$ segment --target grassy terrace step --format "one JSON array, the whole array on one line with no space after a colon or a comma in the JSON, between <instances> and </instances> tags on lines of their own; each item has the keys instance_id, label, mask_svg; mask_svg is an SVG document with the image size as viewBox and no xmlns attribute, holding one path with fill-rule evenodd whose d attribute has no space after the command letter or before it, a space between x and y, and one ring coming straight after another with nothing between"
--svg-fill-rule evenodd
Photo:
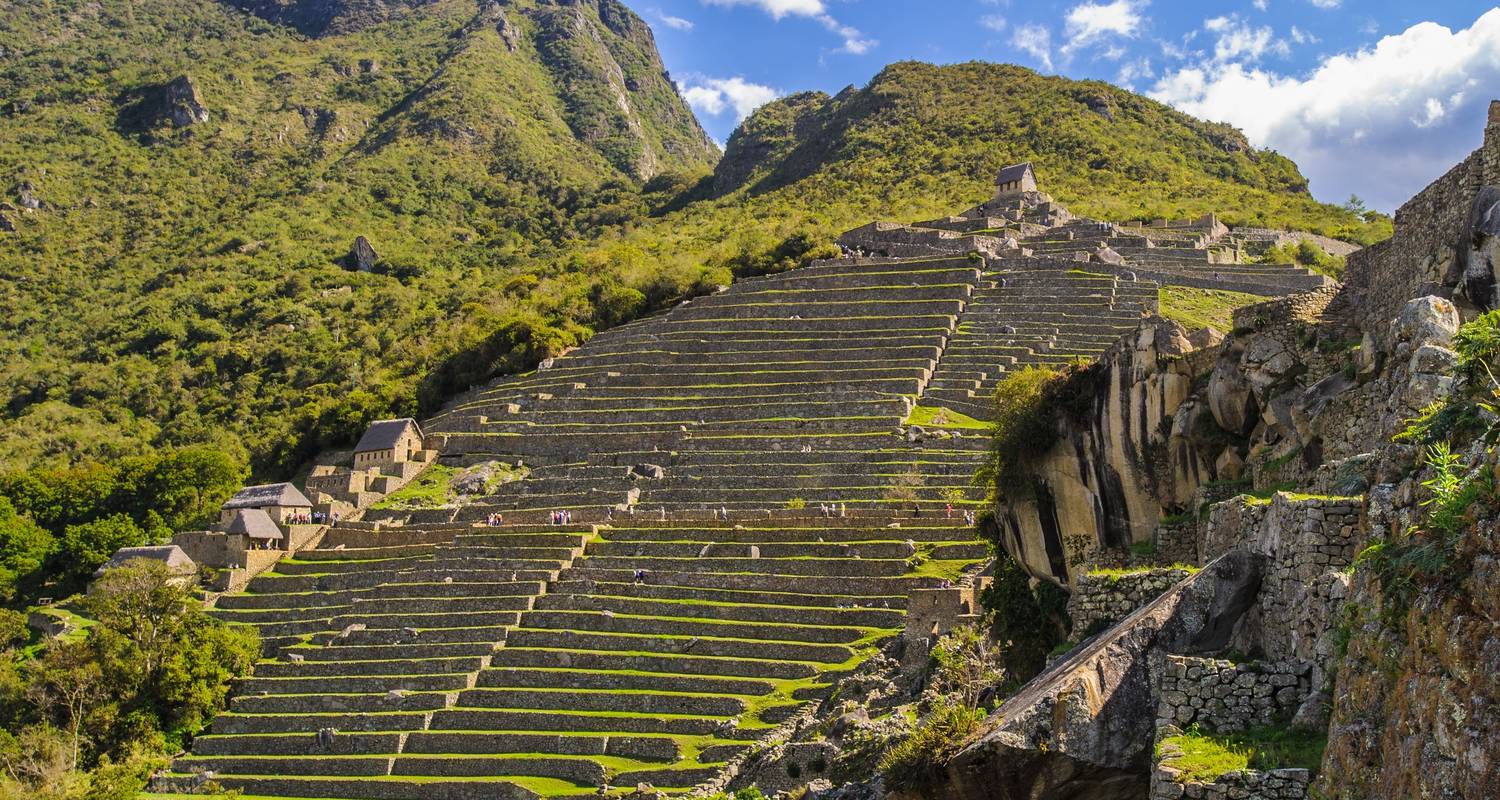
<instances>
[{"instance_id":1,"label":"grassy terrace step","mask_svg":"<svg viewBox=\"0 0 1500 800\"><path fill-rule=\"evenodd\" d=\"M455 708L436 712L432 715L433 731L557 731L567 733L608 733L615 736L621 733L660 734L683 736L709 736L719 730L729 718L670 715L642 715L619 713L589 713L562 710L550 711L503 710Z\"/></svg>"},{"instance_id":2,"label":"grassy terrace step","mask_svg":"<svg viewBox=\"0 0 1500 800\"><path fill-rule=\"evenodd\" d=\"M332 728L342 733L365 732L403 732L423 729L426 725L431 711L411 712L352 713L348 714L261 714L225 713L215 717L210 729L214 735L250 735L292 733L315 733L326 728ZM205 737L200 736L194 739L195 743Z\"/></svg>"},{"instance_id":3,"label":"grassy terrace step","mask_svg":"<svg viewBox=\"0 0 1500 800\"><path fill-rule=\"evenodd\" d=\"M905 595L917 588L936 588L941 585L941 579L920 577L876 577L838 576L836 581L815 575L733 574L693 571L687 572L651 571L643 578L646 584L690 589L729 590L817 595L834 588L852 600L865 596ZM576 567L568 572L569 579L622 584L632 583L635 577L633 569L612 569Z\"/></svg>"},{"instance_id":4,"label":"grassy terrace step","mask_svg":"<svg viewBox=\"0 0 1500 800\"><path fill-rule=\"evenodd\" d=\"M461 690L470 686L470 672L446 674L327 676L295 678L266 678L254 677L243 680L239 688L247 694L238 697L233 708L247 712L262 711L290 712L302 708L300 696L318 692L333 692L339 695L350 695L397 690L412 692L443 692ZM280 705L274 702L290 696L298 702ZM339 710L337 706L320 707L311 710Z\"/></svg>"},{"instance_id":5,"label":"grassy terrace step","mask_svg":"<svg viewBox=\"0 0 1500 800\"><path fill-rule=\"evenodd\" d=\"M458 706L468 708L483 708L626 712L642 714L665 714L731 717L744 713L748 707L746 700L735 696L653 691L561 689L544 690L486 688L463 691L459 697Z\"/></svg>"},{"instance_id":6,"label":"grassy terrace step","mask_svg":"<svg viewBox=\"0 0 1500 800\"><path fill-rule=\"evenodd\" d=\"M664 650L649 651L572 649L550 645L550 641L541 641L535 647L507 646L492 659L492 667L521 667L559 669L624 670L632 671L781 680L807 679L816 676L824 664L786 660L758 660L736 656L680 654ZM653 645L649 641L622 642L646 648ZM678 647L689 640L672 643Z\"/></svg>"},{"instance_id":7,"label":"grassy terrace step","mask_svg":"<svg viewBox=\"0 0 1500 800\"><path fill-rule=\"evenodd\" d=\"M523 615L520 630L545 629L587 632L716 637L810 643L849 644L862 638L864 632L856 628L763 622L747 622L698 618L667 618L574 611L533 611Z\"/></svg>"},{"instance_id":8,"label":"grassy terrace step","mask_svg":"<svg viewBox=\"0 0 1500 800\"><path fill-rule=\"evenodd\" d=\"M307 662L409 659L462 657L469 656L489 656L495 648L491 642L443 642L423 641L419 633L411 638L412 644L389 644L371 645L339 643L331 646L294 648L287 652L302 655Z\"/></svg>"},{"instance_id":9,"label":"grassy terrace step","mask_svg":"<svg viewBox=\"0 0 1500 800\"><path fill-rule=\"evenodd\" d=\"M414 690L399 698L392 697L387 693L398 686L379 688L379 693L361 692L342 693L320 692L298 695L255 695L241 694L231 699L230 710L238 714L331 714L428 711L444 708L448 705L446 693Z\"/></svg>"},{"instance_id":10,"label":"grassy terrace step","mask_svg":"<svg viewBox=\"0 0 1500 800\"><path fill-rule=\"evenodd\" d=\"M403 614L386 617L366 615L336 618L329 631L316 633L311 638L312 644L325 644L338 636L344 636L343 644L359 646L393 645L420 641L429 645L448 643L492 643L504 640L505 629L518 623L519 611L454 614ZM356 622L367 626L366 630L345 634L333 632Z\"/></svg>"},{"instance_id":11,"label":"grassy terrace step","mask_svg":"<svg viewBox=\"0 0 1500 800\"><path fill-rule=\"evenodd\" d=\"M795 576L840 577L896 577L908 572L905 559L762 558L677 558L584 556L576 563L581 570L615 570L628 571L643 569L655 574L663 573L674 574L689 572Z\"/></svg>"},{"instance_id":12,"label":"grassy terrace step","mask_svg":"<svg viewBox=\"0 0 1500 800\"><path fill-rule=\"evenodd\" d=\"M183 757L174 762L173 770L207 770L230 775L253 775L259 773L293 776L326 776L331 777L405 775L426 775L446 777L489 776L501 777L516 776L557 778L583 786L601 784L605 778L604 766L593 759L550 757L458 756L381 756L308 756L289 758L270 756L233 756Z\"/></svg>"},{"instance_id":13,"label":"grassy terrace step","mask_svg":"<svg viewBox=\"0 0 1500 800\"><path fill-rule=\"evenodd\" d=\"M286 798L345 798L352 800L476 800L476 785L483 785L483 800L534 800L542 793L557 795L577 792L580 787L569 782L536 780L524 781L488 781L478 784L474 781L454 780L433 781L408 778L380 779L353 779L345 777L285 777L277 775L261 775L217 774L214 780L227 789L242 791L244 795ZM195 776L179 775L160 782L169 788L176 785L185 790L195 789Z\"/></svg>"},{"instance_id":14,"label":"grassy terrace step","mask_svg":"<svg viewBox=\"0 0 1500 800\"><path fill-rule=\"evenodd\" d=\"M637 761L671 763L681 759L682 749L675 739L661 736L625 736L569 735L535 732L501 733L432 732L414 734L407 739L406 753L453 754L520 754L540 752L572 756L606 756Z\"/></svg>"},{"instance_id":15,"label":"grassy terrace step","mask_svg":"<svg viewBox=\"0 0 1500 800\"><path fill-rule=\"evenodd\" d=\"M820 625L895 628L902 624L904 613L897 609L862 609L768 604L754 605L739 603L713 603L696 597L691 600L643 599L594 594L572 594L552 593L538 598L536 606L540 610L589 611L608 611L615 614L683 618L688 617L749 622L793 621L805 625Z\"/></svg>"},{"instance_id":16,"label":"grassy terrace step","mask_svg":"<svg viewBox=\"0 0 1500 800\"><path fill-rule=\"evenodd\" d=\"M543 669L511 667L498 667L480 672L477 687L482 688L537 688L603 690L628 690L757 696L770 694L775 688L769 681L707 676L610 670Z\"/></svg>"},{"instance_id":17,"label":"grassy terrace step","mask_svg":"<svg viewBox=\"0 0 1500 800\"><path fill-rule=\"evenodd\" d=\"M758 659L827 663L842 663L853 657L853 651L848 646L745 639L713 638L698 636L672 636L618 633L604 633L520 628L510 633L506 650L513 648L578 649L608 651L639 652L734 658L749 660Z\"/></svg>"},{"instance_id":18,"label":"grassy terrace step","mask_svg":"<svg viewBox=\"0 0 1500 800\"><path fill-rule=\"evenodd\" d=\"M568 595L665 601L684 601L690 603L747 605L754 604L842 609L849 608L904 609L906 600L904 593L851 595L808 592L767 591L763 589L738 590L696 586L676 586L657 583L639 584L632 582L629 575L615 582L586 578L570 572L568 579L560 580L549 597ZM809 584L808 589L829 588ZM549 602L538 598L539 606Z\"/></svg>"}]
</instances>

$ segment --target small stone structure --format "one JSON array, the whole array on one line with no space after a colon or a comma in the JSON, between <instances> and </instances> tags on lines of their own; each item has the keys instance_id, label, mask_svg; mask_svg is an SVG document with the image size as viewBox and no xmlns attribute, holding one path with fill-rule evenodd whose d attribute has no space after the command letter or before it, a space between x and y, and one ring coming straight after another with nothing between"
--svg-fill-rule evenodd
<instances>
[{"instance_id":1,"label":"small stone structure","mask_svg":"<svg viewBox=\"0 0 1500 800\"><path fill-rule=\"evenodd\" d=\"M247 509L258 509L267 513L273 521L280 525L290 524L297 517L310 514L313 503L291 483L270 484L248 486L242 489L221 506L221 525L228 525L234 517L236 511Z\"/></svg>"},{"instance_id":2,"label":"small stone structure","mask_svg":"<svg viewBox=\"0 0 1500 800\"><path fill-rule=\"evenodd\" d=\"M353 513L371 506L384 497L400 489L436 461L436 450L425 449L425 437L417 422L409 417L376 421L370 425L345 463L324 463L314 467L306 482L307 489L317 500L318 508L330 514L337 512L346 518Z\"/></svg>"},{"instance_id":3,"label":"small stone structure","mask_svg":"<svg viewBox=\"0 0 1500 800\"><path fill-rule=\"evenodd\" d=\"M243 508L235 510L229 520L224 526L224 533L227 539L227 547L231 550L263 550L276 549L287 540L282 530L264 509L256 508Z\"/></svg>"},{"instance_id":4,"label":"small stone structure","mask_svg":"<svg viewBox=\"0 0 1500 800\"><path fill-rule=\"evenodd\" d=\"M417 422L410 418L379 420L370 424L354 449L354 469L379 468L421 459L424 454L422 432Z\"/></svg>"},{"instance_id":5,"label":"small stone structure","mask_svg":"<svg viewBox=\"0 0 1500 800\"><path fill-rule=\"evenodd\" d=\"M1038 185L1033 167L1029 161L1025 163L1009 166L1001 170L997 176L994 200L1001 201L1017 197L1025 193L1038 191Z\"/></svg>"}]
</instances>

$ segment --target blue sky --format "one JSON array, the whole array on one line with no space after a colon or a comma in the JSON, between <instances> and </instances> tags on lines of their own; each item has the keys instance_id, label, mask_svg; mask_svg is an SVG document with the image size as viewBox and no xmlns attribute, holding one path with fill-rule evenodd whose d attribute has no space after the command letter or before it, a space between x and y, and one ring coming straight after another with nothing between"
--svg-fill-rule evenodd
<instances>
[{"instance_id":1,"label":"blue sky","mask_svg":"<svg viewBox=\"0 0 1500 800\"><path fill-rule=\"evenodd\" d=\"M1357 192L1370 206L1390 211L1479 144L1489 99L1500 99L1500 9L1492 4L1442 0L1395 2L1387 0L1244 0L1216 3L1169 0L1091 0L1046 4L1014 0L626 0L653 26L667 66L711 135L723 143L745 113L778 95L811 89L835 93L849 84L863 85L888 62L911 59L943 64L979 60L1015 63L1067 77L1101 79L1139 91L1201 117L1233 123L1246 131L1255 145L1274 148L1298 161L1318 198L1337 203Z\"/></svg>"}]
</instances>

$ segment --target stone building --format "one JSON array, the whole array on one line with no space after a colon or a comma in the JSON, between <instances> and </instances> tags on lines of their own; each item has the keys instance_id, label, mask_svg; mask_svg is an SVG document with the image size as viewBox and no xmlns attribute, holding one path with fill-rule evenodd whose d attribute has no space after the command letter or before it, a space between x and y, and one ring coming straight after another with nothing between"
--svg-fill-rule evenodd
<instances>
[{"instance_id":1,"label":"stone building","mask_svg":"<svg viewBox=\"0 0 1500 800\"><path fill-rule=\"evenodd\" d=\"M1018 196L1024 193L1038 192L1038 185L1031 162L1009 166L1001 170L997 178L995 199L999 200Z\"/></svg>"},{"instance_id":2,"label":"stone building","mask_svg":"<svg viewBox=\"0 0 1500 800\"><path fill-rule=\"evenodd\" d=\"M410 418L373 421L355 447L353 466L355 470L374 468L403 463L416 459L423 449L423 434L416 421Z\"/></svg>"},{"instance_id":3,"label":"stone building","mask_svg":"<svg viewBox=\"0 0 1500 800\"><path fill-rule=\"evenodd\" d=\"M118 550L112 555L109 561L95 572L95 577L102 575L109 570L123 566L132 561L140 559L159 561L165 564L172 576L171 582L185 586L194 583L197 573L197 564L177 545L162 545L157 546L124 547Z\"/></svg>"},{"instance_id":4,"label":"stone building","mask_svg":"<svg viewBox=\"0 0 1500 800\"><path fill-rule=\"evenodd\" d=\"M228 525L240 510L257 509L264 511L276 524L287 524L297 516L310 514L313 503L291 483L277 483L245 487L222 505L220 525Z\"/></svg>"}]
</instances>

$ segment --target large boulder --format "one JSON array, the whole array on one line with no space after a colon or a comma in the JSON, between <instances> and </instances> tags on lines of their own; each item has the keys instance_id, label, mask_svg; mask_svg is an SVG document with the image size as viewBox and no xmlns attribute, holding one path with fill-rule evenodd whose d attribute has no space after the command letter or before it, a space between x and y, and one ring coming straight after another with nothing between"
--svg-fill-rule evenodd
<instances>
[{"instance_id":1,"label":"large boulder","mask_svg":"<svg viewBox=\"0 0 1500 800\"><path fill-rule=\"evenodd\" d=\"M1240 366L1240 350L1236 341L1218 360L1212 373L1208 389L1208 404L1217 424L1224 430L1240 436L1247 436L1253 431L1259 416L1258 402L1250 384Z\"/></svg>"},{"instance_id":2,"label":"large boulder","mask_svg":"<svg viewBox=\"0 0 1500 800\"><path fill-rule=\"evenodd\" d=\"M1485 185L1477 194L1470 214L1465 245L1460 249L1459 256L1463 271L1458 293L1479 309L1490 310L1500 306L1500 291L1497 287L1495 271L1500 262L1500 188Z\"/></svg>"},{"instance_id":3,"label":"large boulder","mask_svg":"<svg viewBox=\"0 0 1500 800\"><path fill-rule=\"evenodd\" d=\"M1430 344L1445 347L1451 342L1460 325L1459 313L1453 303L1440 297L1430 295L1413 299L1402 309L1395 322L1397 341L1410 343L1414 349Z\"/></svg>"},{"instance_id":4,"label":"large boulder","mask_svg":"<svg viewBox=\"0 0 1500 800\"><path fill-rule=\"evenodd\" d=\"M358 235L354 241L349 256L349 261L355 269L361 272L369 272L373 271L378 261L378 255L368 239L362 235Z\"/></svg>"}]
</instances>

